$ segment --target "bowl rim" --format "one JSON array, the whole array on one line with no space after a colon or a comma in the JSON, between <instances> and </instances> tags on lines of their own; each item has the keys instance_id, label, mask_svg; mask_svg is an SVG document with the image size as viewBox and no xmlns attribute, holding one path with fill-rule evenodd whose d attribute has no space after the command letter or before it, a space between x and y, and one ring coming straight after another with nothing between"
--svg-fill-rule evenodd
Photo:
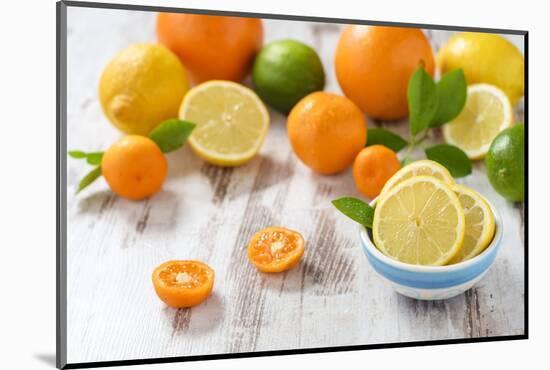
<instances>
[{"instance_id":1,"label":"bowl rim","mask_svg":"<svg viewBox=\"0 0 550 370\"><path fill-rule=\"evenodd\" d=\"M475 264L489 254L498 247L502 237L503 229L502 220L500 214L491 202L482 196L489 206L493 214L495 221L495 232L491 243L478 255L468 260L451 265L435 266L416 265L402 262L396 260L383 254L374 244L367 234L367 229L364 225L359 225L360 231L360 238L362 243L369 252L377 259L397 269L406 271L426 273L447 273L466 269ZM368 204L374 208L376 204L377 197Z\"/></svg>"}]
</instances>

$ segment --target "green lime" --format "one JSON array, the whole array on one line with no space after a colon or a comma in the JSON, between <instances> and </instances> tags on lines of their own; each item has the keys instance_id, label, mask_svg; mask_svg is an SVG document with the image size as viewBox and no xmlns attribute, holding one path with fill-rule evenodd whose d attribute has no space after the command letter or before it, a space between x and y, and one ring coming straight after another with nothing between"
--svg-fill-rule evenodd
<instances>
[{"instance_id":1,"label":"green lime","mask_svg":"<svg viewBox=\"0 0 550 370\"><path fill-rule=\"evenodd\" d=\"M310 93L324 89L325 75L321 61L314 49L300 42L293 40L279 40L266 45L257 56L254 63L252 74L253 81L256 91L264 101L276 109L287 114L297 102Z\"/></svg>"},{"instance_id":2,"label":"green lime","mask_svg":"<svg viewBox=\"0 0 550 370\"><path fill-rule=\"evenodd\" d=\"M505 198L511 201L522 201L524 197L524 123L513 126L504 130L496 136L491 145L485 160L488 177L494 189Z\"/></svg>"}]
</instances>

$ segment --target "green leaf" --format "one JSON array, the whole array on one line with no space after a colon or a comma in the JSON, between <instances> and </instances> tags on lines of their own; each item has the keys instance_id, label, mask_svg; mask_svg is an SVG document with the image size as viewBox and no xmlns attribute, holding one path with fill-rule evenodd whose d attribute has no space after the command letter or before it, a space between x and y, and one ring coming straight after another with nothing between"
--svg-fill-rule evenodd
<instances>
[{"instance_id":1,"label":"green leaf","mask_svg":"<svg viewBox=\"0 0 550 370\"><path fill-rule=\"evenodd\" d=\"M98 178L102 175L101 166L97 166L91 171L81 180L77 189L76 194L77 194L92 183Z\"/></svg>"},{"instance_id":2,"label":"green leaf","mask_svg":"<svg viewBox=\"0 0 550 370\"><path fill-rule=\"evenodd\" d=\"M429 127L438 127L449 122L459 115L465 104L467 96L467 84L463 69L456 69L445 74L437 84L438 104L438 108L434 118Z\"/></svg>"},{"instance_id":3,"label":"green leaf","mask_svg":"<svg viewBox=\"0 0 550 370\"><path fill-rule=\"evenodd\" d=\"M91 165L100 165L103 157L104 152L94 152L90 153L87 153L86 156L87 163Z\"/></svg>"},{"instance_id":4,"label":"green leaf","mask_svg":"<svg viewBox=\"0 0 550 370\"><path fill-rule=\"evenodd\" d=\"M457 178L469 175L472 171L472 165L470 160L464 152L459 148L455 146L446 144L441 144L426 149L425 152L428 158L441 164L447 168L453 177Z\"/></svg>"},{"instance_id":5,"label":"green leaf","mask_svg":"<svg viewBox=\"0 0 550 370\"><path fill-rule=\"evenodd\" d=\"M101 164L101 161L103 156L103 152L92 152L88 153L81 151L69 151L69 156L76 159L86 159L87 163L91 165L97 165Z\"/></svg>"},{"instance_id":6,"label":"green leaf","mask_svg":"<svg viewBox=\"0 0 550 370\"><path fill-rule=\"evenodd\" d=\"M398 135L388 130L381 128L368 128L367 142L367 146L376 145L383 145L391 149L396 152L398 152L409 144L409 143Z\"/></svg>"},{"instance_id":7,"label":"green leaf","mask_svg":"<svg viewBox=\"0 0 550 370\"><path fill-rule=\"evenodd\" d=\"M401 166L404 167L409 164L413 162L414 162L414 160L408 157L405 157L401 162Z\"/></svg>"},{"instance_id":8,"label":"green leaf","mask_svg":"<svg viewBox=\"0 0 550 370\"><path fill-rule=\"evenodd\" d=\"M86 158L86 153L82 151L78 151L74 150L68 152L69 156L73 157L71 158L79 159Z\"/></svg>"},{"instance_id":9,"label":"green leaf","mask_svg":"<svg viewBox=\"0 0 550 370\"><path fill-rule=\"evenodd\" d=\"M409 81L407 93L409 112L409 122L411 134L414 136L429 127L435 116L438 106L438 96L435 83L430 75L425 71L423 67L419 67L415 73L411 77Z\"/></svg>"},{"instance_id":10,"label":"green leaf","mask_svg":"<svg viewBox=\"0 0 550 370\"><path fill-rule=\"evenodd\" d=\"M374 215L374 210L371 206L359 199L351 197L344 197L332 201L332 204L341 212L356 222L369 228L372 228L372 224Z\"/></svg>"},{"instance_id":11,"label":"green leaf","mask_svg":"<svg viewBox=\"0 0 550 370\"><path fill-rule=\"evenodd\" d=\"M149 136L160 148L163 153L167 153L180 148L196 126L194 123L177 119L172 119L165 121L155 128L149 135Z\"/></svg>"}]
</instances>

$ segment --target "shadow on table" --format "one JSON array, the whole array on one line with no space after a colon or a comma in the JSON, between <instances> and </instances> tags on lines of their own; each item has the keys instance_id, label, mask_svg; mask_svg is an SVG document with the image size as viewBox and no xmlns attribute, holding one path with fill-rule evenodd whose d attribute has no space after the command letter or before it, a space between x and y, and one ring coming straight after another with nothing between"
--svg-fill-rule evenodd
<instances>
[{"instance_id":1,"label":"shadow on table","mask_svg":"<svg viewBox=\"0 0 550 370\"><path fill-rule=\"evenodd\" d=\"M56 355L51 353L47 354L41 353L43 354L34 354L34 357L38 360L46 364L47 365L54 367L56 366Z\"/></svg>"},{"instance_id":2,"label":"shadow on table","mask_svg":"<svg viewBox=\"0 0 550 370\"><path fill-rule=\"evenodd\" d=\"M199 334L208 332L218 327L222 321L224 316L224 302L221 296L214 291L209 298L204 302L194 307L175 309L167 307L163 310L167 320L171 320L171 325L173 329L172 333L172 337L189 333Z\"/></svg>"}]
</instances>

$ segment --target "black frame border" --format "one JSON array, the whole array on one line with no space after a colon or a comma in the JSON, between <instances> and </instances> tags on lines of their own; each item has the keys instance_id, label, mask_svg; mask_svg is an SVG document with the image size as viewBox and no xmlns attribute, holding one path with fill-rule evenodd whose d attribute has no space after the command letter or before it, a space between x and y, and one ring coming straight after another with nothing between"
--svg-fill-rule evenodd
<instances>
[{"instance_id":1,"label":"black frame border","mask_svg":"<svg viewBox=\"0 0 550 370\"><path fill-rule=\"evenodd\" d=\"M432 24L393 22L339 18L244 12L138 5L62 0L56 3L56 58L56 128L57 132L56 149L56 197L57 201L56 220L56 365L57 369L73 369L182 362L240 358L322 353L376 349L412 347L521 340L529 339L529 308L528 281L529 277L528 262L528 189L529 158L528 144L529 140L528 119L528 62L529 58L528 47L528 30L452 26ZM66 206L67 202L66 185L66 159L67 139L66 134L67 112L67 7L77 7L158 12L201 14L233 16L268 19L347 24L379 25L440 30L481 32L520 35L524 37L524 61L525 90L524 99L525 147L525 184L524 219L524 334L474 338L467 338L373 344L281 350L200 355L74 363L67 363L67 266L66 255L67 251L66 228L67 223Z\"/></svg>"}]
</instances>

